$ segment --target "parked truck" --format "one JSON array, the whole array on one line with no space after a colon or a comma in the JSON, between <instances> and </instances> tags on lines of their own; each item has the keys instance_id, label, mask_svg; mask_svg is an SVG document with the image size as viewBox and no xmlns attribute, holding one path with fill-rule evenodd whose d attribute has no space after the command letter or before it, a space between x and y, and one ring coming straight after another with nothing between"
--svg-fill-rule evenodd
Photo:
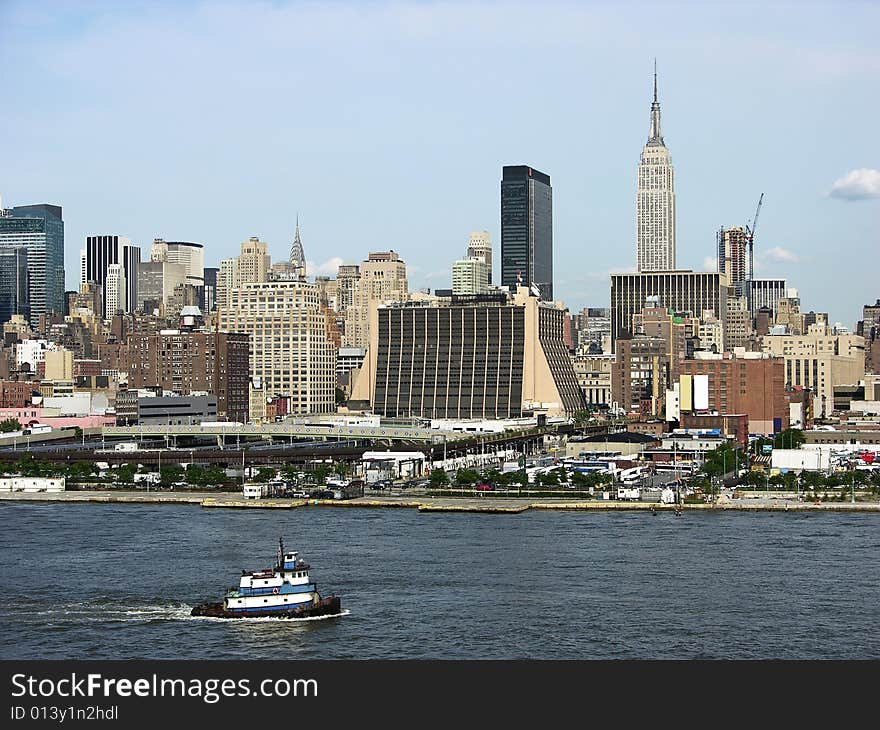
<instances>
[{"instance_id":1,"label":"parked truck","mask_svg":"<svg viewBox=\"0 0 880 730\"><path fill-rule=\"evenodd\" d=\"M639 488L619 488L617 491L617 500L633 500L637 501L640 500L640 492Z\"/></svg>"}]
</instances>

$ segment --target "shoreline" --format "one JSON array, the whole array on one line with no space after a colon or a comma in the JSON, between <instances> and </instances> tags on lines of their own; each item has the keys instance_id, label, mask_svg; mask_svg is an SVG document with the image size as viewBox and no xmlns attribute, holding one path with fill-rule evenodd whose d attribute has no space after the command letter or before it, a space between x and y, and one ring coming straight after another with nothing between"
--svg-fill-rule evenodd
<instances>
[{"instance_id":1,"label":"shoreline","mask_svg":"<svg viewBox=\"0 0 880 730\"><path fill-rule=\"evenodd\" d=\"M426 513L450 513L517 514L530 510L565 511L641 511L645 512L704 511L845 512L880 513L880 502L805 502L779 497L724 499L712 504L706 503L673 505L648 502L629 502L609 500L584 501L579 500L527 498L469 497L361 497L349 500L290 499L283 498L245 499L238 493L193 492L177 494L78 490L52 493L0 493L0 502L39 504L177 504L192 505L213 509L295 509L307 507L372 508L411 508Z\"/></svg>"}]
</instances>

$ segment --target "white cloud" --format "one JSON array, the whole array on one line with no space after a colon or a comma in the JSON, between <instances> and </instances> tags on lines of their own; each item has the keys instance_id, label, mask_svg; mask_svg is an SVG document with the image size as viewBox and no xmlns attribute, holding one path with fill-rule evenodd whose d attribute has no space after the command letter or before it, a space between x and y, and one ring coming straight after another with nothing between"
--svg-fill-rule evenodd
<instances>
[{"instance_id":1,"label":"white cloud","mask_svg":"<svg viewBox=\"0 0 880 730\"><path fill-rule=\"evenodd\" d=\"M764 253L764 258L772 262L791 263L796 263L802 259L796 254L782 247L777 246L766 250Z\"/></svg>"},{"instance_id":2,"label":"white cloud","mask_svg":"<svg viewBox=\"0 0 880 730\"><path fill-rule=\"evenodd\" d=\"M712 256L708 256L703 259L703 270L709 272L713 272L717 270L718 262L717 257Z\"/></svg>"},{"instance_id":3,"label":"white cloud","mask_svg":"<svg viewBox=\"0 0 880 730\"><path fill-rule=\"evenodd\" d=\"M865 168L853 169L834 182L828 196L846 200L860 200L876 198L880 198L880 170Z\"/></svg>"},{"instance_id":4,"label":"white cloud","mask_svg":"<svg viewBox=\"0 0 880 730\"><path fill-rule=\"evenodd\" d=\"M306 262L307 275L330 275L335 276L340 265L344 264L344 259L340 257L333 257L317 265L311 261Z\"/></svg>"}]
</instances>

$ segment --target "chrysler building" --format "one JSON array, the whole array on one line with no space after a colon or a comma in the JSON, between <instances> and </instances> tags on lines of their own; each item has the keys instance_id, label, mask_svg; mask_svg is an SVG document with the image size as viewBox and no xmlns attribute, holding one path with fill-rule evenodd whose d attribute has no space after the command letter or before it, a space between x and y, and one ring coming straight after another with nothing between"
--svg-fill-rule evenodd
<instances>
[{"instance_id":1,"label":"chrysler building","mask_svg":"<svg viewBox=\"0 0 880 730\"><path fill-rule=\"evenodd\" d=\"M654 83L654 96L651 108L651 127L649 139L642 151L638 171L637 206L637 271L655 271L674 270L676 266L676 246L674 176L669 152L665 145L661 131L660 112L657 90L657 77L655 60Z\"/></svg>"}]
</instances>

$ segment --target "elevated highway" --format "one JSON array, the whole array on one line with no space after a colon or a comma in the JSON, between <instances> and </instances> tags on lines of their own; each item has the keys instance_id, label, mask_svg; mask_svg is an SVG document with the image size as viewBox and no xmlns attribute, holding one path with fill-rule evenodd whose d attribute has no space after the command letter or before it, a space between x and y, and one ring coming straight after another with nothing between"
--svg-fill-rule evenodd
<instances>
[{"instance_id":1,"label":"elevated highway","mask_svg":"<svg viewBox=\"0 0 880 730\"><path fill-rule=\"evenodd\" d=\"M262 424L262 425L230 423L183 425L153 424L141 424L129 426L108 426L103 428L104 438L142 439L146 437L215 437L221 440L233 438L280 439L351 439L401 441L417 441L429 443L442 443L444 435L435 430L403 427L378 427L283 423ZM465 433L445 432L447 442L473 435Z\"/></svg>"}]
</instances>

